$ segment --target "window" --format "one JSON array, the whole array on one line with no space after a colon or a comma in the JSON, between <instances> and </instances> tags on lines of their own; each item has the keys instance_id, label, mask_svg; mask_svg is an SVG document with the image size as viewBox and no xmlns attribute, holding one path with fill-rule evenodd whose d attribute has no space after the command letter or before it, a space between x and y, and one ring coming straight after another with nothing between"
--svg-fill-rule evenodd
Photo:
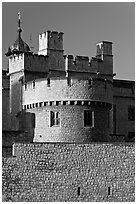
<instances>
[{"instance_id":1,"label":"window","mask_svg":"<svg viewBox=\"0 0 137 204\"><path fill-rule=\"evenodd\" d=\"M27 90L27 83L25 81L25 90Z\"/></svg>"},{"instance_id":2,"label":"window","mask_svg":"<svg viewBox=\"0 0 137 204\"><path fill-rule=\"evenodd\" d=\"M57 112L53 111L55 112L51 111L50 114L50 127L55 126L60 126L60 114L61 113Z\"/></svg>"},{"instance_id":3,"label":"window","mask_svg":"<svg viewBox=\"0 0 137 204\"><path fill-rule=\"evenodd\" d=\"M67 77L67 82L68 86L71 86L71 78L69 77Z\"/></svg>"},{"instance_id":4,"label":"window","mask_svg":"<svg viewBox=\"0 0 137 204\"><path fill-rule=\"evenodd\" d=\"M47 78L47 86L50 87L50 78Z\"/></svg>"},{"instance_id":5,"label":"window","mask_svg":"<svg viewBox=\"0 0 137 204\"><path fill-rule=\"evenodd\" d=\"M78 187L78 197L80 194L80 187Z\"/></svg>"},{"instance_id":6,"label":"window","mask_svg":"<svg viewBox=\"0 0 137 204\"><path fill-rule=\"evenodd\" d=\"M94 127L94 112L90 110L84 110L84 127Z\"/></svg>"},{"instance_id":7,"label":"window","mask_svg":"<svg viewBox=\"0 0 137 204\"><path fill-rule=\"evenodd\" d=\"M93 82L91 78L89 78L88 81L89 86L91 87Z\"/></svg>"},{"instance_id":8,"label":"window","mask_svg":"<svg viewBox=\"0 0 137 204\"><path fill-rule=\"evenodd\" d=\"M108 187L108 195L110 195L111 194L110 189L110 187Z\"/></svg>"},{"instance_id":9,"label":"window","mask_svg":"<svg viewBox=\"0 0 137 204\"><path fill-rule=\"evenodd\" d=\"M35 88L35 79L33 82L33 88Z\"/></svg>"},{"instance_id":10,"label":"window","mask_svg":"<svg viewBox=\"0 0 137 204\"><path fill-rule=\"evenodd\" d=\"M129 106L128 109L128 120L130 121L134 121L135 119L135 110L134 106Z\"/></svg>"}]
</instances>

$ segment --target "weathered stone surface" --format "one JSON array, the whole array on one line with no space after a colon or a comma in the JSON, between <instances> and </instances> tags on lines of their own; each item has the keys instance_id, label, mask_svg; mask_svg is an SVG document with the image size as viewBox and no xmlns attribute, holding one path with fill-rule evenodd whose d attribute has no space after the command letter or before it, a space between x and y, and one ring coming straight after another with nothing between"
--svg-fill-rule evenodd
<instances>
[{"instance_id":1,"label":"weathered stone surface","mask_svg":"<svg viewBox=\"0 0 137 204\"><path fill-rule=\"evenodd\" d=\"M133 143L113 144L106 143L80 144L47 143L35 143L31 144L14 144L14 155L17 157L5 158L3 160L3 193L5 201L12 201L41 202L51 201L61 202L70 201L75 202L82 201L93 202L97 201L101 202L105 201L114 202L124 202L135 201L135 147Z\"/></svg>"}]
</instances>

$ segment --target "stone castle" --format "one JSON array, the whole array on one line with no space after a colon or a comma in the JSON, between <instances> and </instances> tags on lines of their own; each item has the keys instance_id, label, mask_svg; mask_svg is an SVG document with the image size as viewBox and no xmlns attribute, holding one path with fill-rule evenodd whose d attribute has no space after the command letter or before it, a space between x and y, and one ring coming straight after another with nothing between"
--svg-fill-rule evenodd
<instances>
[{"instance_id":1,"label":"stone castle","mask_svg":"<svg viewBox=\"0 0 137 204\"><path fill-rule=\"evenodd\" d=\"M39 49L38 54L34 54L26 43L21 39L20 15L18 22L18 37L14 44L9 48L6 55L9 59L8 75L3 70L3 130L21 131L28 135L30 142L78 142L82 143L99 142L103 141L108 142L118 140L130 141L134 139L135 130L134 129L134 87L135 85L134 81L118 80L112 79L115 75L113 72L113 63L112 42L102 41L96 45L96 56L90 59L86 56L76 56L75 58L71 55L64 55L63 44L63 32L49 31L39 34Z\"/></svg>"},{"instance_id":2,"label":"stone castle","mask_svg":"<svg viewBox=\"0 0 137 204\"><path fill-rule=\"evenodd\" d=\"M38 54L34 54L26 43L21 39L20 15L19 13L18 26L18 37L14 44L10 47L6 55L9 59L8 70L2 70L2 137L3 155L2 184L3 201L21 202L65 202L69 201L74 202L105 202L131 202L135 201L135 147L134 143L135 133L135 82L131 81L114 79L113 66L112 42L102 41L96 45L96 56L89 59L89 57L81 56L64 55L63 44L63 33L59 33L54 31L48 31L39 35L39 49Z\"/></svg>"}]
</instances>

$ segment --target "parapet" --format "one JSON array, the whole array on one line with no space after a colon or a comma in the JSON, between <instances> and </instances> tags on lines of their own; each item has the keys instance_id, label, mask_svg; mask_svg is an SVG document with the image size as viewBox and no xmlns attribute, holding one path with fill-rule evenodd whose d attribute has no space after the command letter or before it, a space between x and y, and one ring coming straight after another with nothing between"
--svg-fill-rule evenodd
<instances>
[{"instance_id":1,"label":"parapet","mask_svg":"<svg viewBox=\"0 0 137 204\"><path fill-rule=\"evenodd\" d=\"M10 74L24 70L30 71L34 72L32 71L39 72L47 72L47 71L49 68L49 58L50 57L41 55L29 53L21 53L21 54L13 56L9 58L9 74Z\"/></svg>"},{"instance_id":2,"label":"parapet","mask_svg":"<svg viewBox=\"0 0 137 204\"><path fill-rule=\"evenodd\" d=\"M51 39L52 37L55 38L53 37L62 38L64 33L63 32L51 31L47 31L48 34Z\"/></svg>"},{"instance_id":3,"label":"parapet","mask_svg":"<svg viewBox=\"0 0 137 204\"><path fill-rule=\"evenodd\" d=\"M49 57L47 56L35 54L31 54L25 53L24 64L25 70L37 72L45 72L47 73L49 69Z\"/></svg>"},{"instance_id":4,"label":"parapet","mask_svg":"<svg viewBox=\"0 0 137 204\"><path fill-rule=\"evenodd\" d=\"M97 56L104 55L112 55L112 44L114 43L107 41L103 41L96 44L97 51L96 52Z\"/></svg>"},{"instance_id":5,"label":"parapet","mask_svg":"<svg viewBox=\"0 0 137 204\"><path fill-rule=\"evenodd\" d=\"M88 56L76 56L74 59L73 55L67 55L69 56L64 56L65 58L65 66L66 64L65 70L72 71L88 72L92 73L96 72L98 67L98 62L102 62L103 61L97 58L91 58L90 60Z\"/></svg>"}]
</instances>

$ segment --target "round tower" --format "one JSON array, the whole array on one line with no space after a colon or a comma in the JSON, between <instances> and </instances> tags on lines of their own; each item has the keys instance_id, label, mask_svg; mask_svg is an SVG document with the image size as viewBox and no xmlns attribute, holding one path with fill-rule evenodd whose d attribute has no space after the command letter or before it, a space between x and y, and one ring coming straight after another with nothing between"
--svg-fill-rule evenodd
<instances>
[{"instance_id":1,"label":"round tower","mask_svg":"<svg viewBox=\"0 0 137 204\"><path fill-rule=\"evenodd\" d=\"M82 143L110 141L109 133L111 133L112 123L110 111L112 107L113 99L113 65L112 44L111 42L103 41L97 44L97 51L96 56L90 59L86 56L76 56L75 58L71 55L65 56L63 48L63 32L49 31L39 35L39 49L38 54L32 54L29 47L21 38L21 34L22 30L20 26L20 12L18 15L18 37L14 44L8 50L5 56L9 56L10 93L10 110L12 118L12 129L19 129L20 127L32 134L33 134L33 142L78 142ZM17 122L19 123L18 128L16 126Z\"/></svg>"},{"instance_id":2,"label":"round tower","mask_svg":"<svg viewBox=\"0 0 137 204\"><path fill-rule=\"evenodd\" d=\"M29 81L23 87L23 110L27 112L34 113L35 115L34 128L35 126L34 142L78 142L82 143L110 141L109 133L111 133L112 123L110 112L113 100L113 67L112 44L113 43L104 41L97 45L97 55L90 60L88 57L82 56L78 56L74 59L72 55L66 56L60 55L63 66L52 66L49 63L49 73L47 77L43 78L39 78L34 81ZM42 50L44 50L44 41L45 43L45 50L48 50L48 45L53 45L50 41L54 42L54 36L56 41L57 32L55 36L50 31L51 39L50 37L43 41ZM54 54L59 51L53 46L52 50L49 54L49 61L52 60L52 55L59 56ZM56 63L58 63L58 56L56 59ZM58 47L63 47L58 45Z\"/></svg>"}]
</instances>

